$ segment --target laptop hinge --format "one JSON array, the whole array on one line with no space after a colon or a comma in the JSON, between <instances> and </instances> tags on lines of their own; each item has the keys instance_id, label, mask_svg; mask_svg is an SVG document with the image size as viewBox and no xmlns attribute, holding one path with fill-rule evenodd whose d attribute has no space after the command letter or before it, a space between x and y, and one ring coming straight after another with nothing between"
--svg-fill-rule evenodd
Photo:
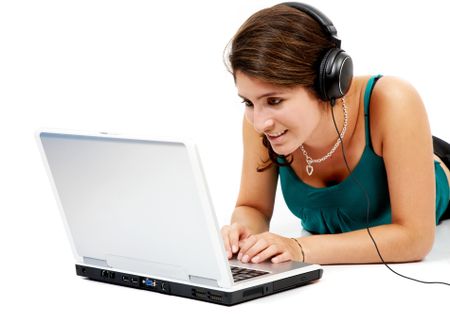
<instances>
[{"instance_id":1,"label":"laptop hinge","mask_svg":"<svg viewBox=\"0 0 450 323\"><path fill-rule=\"evenodd\" d=\"M201 284L217 287L219 286L217 280L209 278L200 277L200 276L189 275L189 279L192 283Z\"/></svg>"},{"instance_id":2,"label":"laptop hinge","mask_svg":"<svg viewBox=\"0 0 450 323\"><path fill-rule=\"evenodd\" d=\"M86 257L83 257L83 262L88 265L91 265L103 267L111 267L107 264L106 260L99 259Z\"/></svg>"}]
</instances>

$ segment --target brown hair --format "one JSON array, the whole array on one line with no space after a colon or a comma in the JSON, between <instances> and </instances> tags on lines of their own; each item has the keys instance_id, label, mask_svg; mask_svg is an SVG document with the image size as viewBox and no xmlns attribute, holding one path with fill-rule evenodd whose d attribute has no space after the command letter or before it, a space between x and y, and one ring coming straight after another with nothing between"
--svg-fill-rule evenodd
<instances>
[{"instance_id":1,"label":"brown hair","mask_svg":"<svg viewBox=\"0 0 450 323\"><path fill-rule=\"evenodd\" d=\"M318 22L307 14L299 10L285 5L280 4L257 12L247 19L234 36L228 49L228 68L235 78L236 70L248 75L278 86L302 86L314 92L319 100L316 90L317 77L321 59L328 50L336 46L329 36ZM269 168L274 164L278 166L284 166L292 163L292 156L281 156L275 153L266 137L262 135L263 144L268 149L269 157L257 170L263 171Z\"/></svg>"}]
</instances>

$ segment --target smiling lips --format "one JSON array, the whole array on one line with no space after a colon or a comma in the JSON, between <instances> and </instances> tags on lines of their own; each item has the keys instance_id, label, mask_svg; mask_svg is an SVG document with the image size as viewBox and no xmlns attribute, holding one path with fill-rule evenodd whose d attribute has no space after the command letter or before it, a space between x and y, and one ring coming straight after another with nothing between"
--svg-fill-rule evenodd
<instances>
[{"instance_id":1,"label":"smiling lips","mask_svg":"<svg viewBox=\"0 0 450 323\"><path fill-rule=\"evenodd\" d=\"M273 140L274 140L280 137L286 133L287 131L287 129L284 130L279 132L267 133L265 133L268 138L268 139Z\"/></svg>"}]
</instances>

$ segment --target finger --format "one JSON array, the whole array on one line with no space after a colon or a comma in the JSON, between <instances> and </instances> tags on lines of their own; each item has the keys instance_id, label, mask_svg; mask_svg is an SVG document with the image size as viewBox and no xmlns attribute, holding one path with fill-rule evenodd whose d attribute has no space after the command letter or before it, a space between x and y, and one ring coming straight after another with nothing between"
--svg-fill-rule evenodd
<instances>
[{"instance_id":1,"label":"finger","mask_svg":"<svg viewBox=\"0 0 450 323\"><path fill-rule=\"evenodd\" d=\"M230 247L230 243L228 237L229 236L226 236L222 239L224 240L224 244L227 255L227 258L230 259L232 258L232 252Z\"/></svg>"},{"instance_id":2,"label":"finger","mask_svg":"<svg viewBox=\"0 0 450 323\"><path fill-rule=\"evenodd\" d=\"M293 259L292 255L288 252L286 251L274 257L270 260L274 263L279 263L289 261Z\"/></svg>"},{"instance_id":3,"label":"finger","mask_svg":"<svg viewBox=\"0 0 450 323\"><path fill-rule=\"evenodd\" d=\"M257 240L256 236L253 235L240 242L239 247L240 248L238 256L238 260L241 260L244 255L248 250L250 248L257 242Z\"/></svg>"},{"instance_id":4,"label":"finger","mask_svg":"<svg viewBox=\"0 0 450 323\"><path fill-rule=\"evenodd\" d=\"M251 262L254 263L259 263L264 261L278 254L279 254L279 250L277 246L275 245L270 245L265 249L251 258Z\"/></svg>"},{"instance_id":5,"label":"finger","mask_svg":"<svg viewBox=\"0 0 450 323\"><path fill-rule=\"evenodd\" d=\"M241 258L244 254L248 252L248 248L249 250L258 240L262 239L266 241L271 241L271 235L270 235L266 232L263 233L255 235L250 234L247 239L245 239L240 242L240 258L238 255L238 259L241 260Z\"/></svg>"},{"instance_id":6,"label":"finger","mask_svg":"<svg viewBox=\"0 0 450 323\"><path fill-rule=\"evenodd\" d=\"M266 249L269 245L265 239L259 239L244 253L241 261L244 262L249 262L254 256L258 254L262 251Z\"/></svg>"},{"instance_id":7,"label":"finger","mask_svg":"<svg viewBox=\"0 0 450 323\"><path fill-rule=\"evenodd\" d=\"M237 253L239 250L239 235L240 237L239 227L237 226L232 226L230 232L229 231L230 245L231 250L233 253Z\"/></svg>"},{"instance_id":8,"label":"finger","mask_svg":"<svg viewBox=\"0 0 450 323\"><path fill-rule=\"evenodd\" d=\"M229 230L227 227L223 227L221 231L225 249L227 254L228 259L231 259L232 255L231 249L230 246L229 234Z\"/></svg>"}]
</instances>

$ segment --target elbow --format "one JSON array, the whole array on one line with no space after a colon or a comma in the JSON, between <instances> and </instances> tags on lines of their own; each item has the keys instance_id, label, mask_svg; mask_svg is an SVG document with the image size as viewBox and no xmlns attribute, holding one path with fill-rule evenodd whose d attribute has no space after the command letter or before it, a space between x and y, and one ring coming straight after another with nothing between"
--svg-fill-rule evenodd
<instances>
[{"instance_id":1,"label":"elbow","mask_svg":"<svg viewBox=\"0 0 450 323\"><path fill-rule=\"evenodd\" d=\"M392 257L393 262L417 262L425 259L432 249L435 239L436 225L434 217L434 214L430 213L425 216L421 216L418 214L409 218L408 221L393 221L392 226L393 229L391 237L391 248L393 259Z\"/></svg>"},{"instance_id":2,"label":"elbow","mask_svg":"<svg viewBox=\"0 0 450 323\"><path fill-rule=\"evenodd\" d=\"M414 234L410 237L410 241L408 249L409 250L408 255L408 261L420 261L424 260L431 250L433 246L435 237L435 229L431 230L427 230L427 232L422 232L419 234Z\"/></svg>"},{"instance_id":3,"label":"elbow","mask_svg":"<svg viewBox=\"0 0 450 323\"><path fill-rule=\"evenodd\" d=\"M424 260L431 250L431 247L417 247L414 253L411 253L409 259L406 259L406 262L418 262Z\"/></svg>"}]
</instances>

